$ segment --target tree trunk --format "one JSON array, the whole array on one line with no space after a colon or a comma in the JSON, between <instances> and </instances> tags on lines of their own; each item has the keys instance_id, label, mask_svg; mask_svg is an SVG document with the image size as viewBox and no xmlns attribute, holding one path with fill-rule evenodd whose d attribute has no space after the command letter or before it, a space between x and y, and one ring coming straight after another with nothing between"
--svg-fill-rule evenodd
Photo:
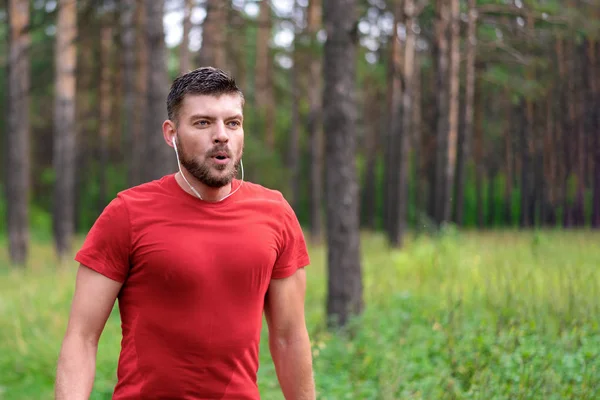
<instances>
[{"instance_id":1,"label":"tree trunk","mask_svg":"<svg viewBox=\"0 0 600 400\"><path fill-rule=\"evenodd\" d=\"M449 56L448 30L450 19L450 11L448 2L445 0L436 0L436 7L435 36L435 41L437 49L437 67L436 74L437 90L436 101L437 117L436 134L437 138L436 143L436 167L435 182L433 190L434 196L434 215L435 221L438 226L444 221L444 214L446 199L450 195L445 192L446 186L446 172L449 161L448 157L449 151Z\"/></svg>"},{"instance_id":2,"label":"tree trunk","mask_svg":"<svg viewBox=\"0 0 600 400\"><path fill-rule=\"evenodd\" d=\"M451 218L452 203L454 184L454 177L456 165L457 141L458 131L459 109L460 51L460 36L459 21L460 15L459 0L450 0L450 49L449 82L449 103L447 151L446 159L443 198L441 199L440 222L445 223L449 222Z\"/></svg>"},{"instance_id":3,"label":"tree trunk","mask_svg":"<svg viewBox=\"0 0 600 400\"><path fill-rule=\"evenodd\" d=\"M323 222L322 212L323 200L323 149L322 108L322 61L318 46L317 34L322 25L321 0L310 0L307 11L308 17L307 30L310 40L310 59L308 67L309 80L310 84L307 89L309 107L307 125L309 139L310 165L310 185L309 189L310 195L309 203L310 217L310 237L312 242L316 244L321 242Z\"/></svg>"},{"instance_id":4,"label":"tree trunk","mask_svg":"<svg viewBox=\"0 0 600 400\"><path fill-rule=\"evenodd\" d=\"M229 71L229 69L226 58L226 39L227 3L222 0L206 0L206 17L203 23L202 46L199 53L199 62L200 66L210 66ZM261 16L263 7L261 3ZM268 5L268 1L263 2Z\"/></svg>"},{"instance_id":5,"label":"tree trunk","mask_svg":"<svg viewBox=\"0 0 600 400\"><path fill-rule=\"evenodd\" d=\"M134 186L142 183L146 180L147 174L146 170L142 170L141 160L148 147L147 139L147 135L145 131L145 118L147 113L148 103L148 61L149 63L148 45L146 37L146 31L147 21L146 0L136 0L136 13L135 17L136 29L136 68L135 91L135 108L139 111L133 114L132 129L132 154L130 176L130 186Z\"/></svg>"},{"instance_id":6,"label":"tree trunk","mask_svg":"<svg viewBox=\"0 0 600 400\"><path fill-rule=\"evenodd\" d=\"M504 207L504 221L508 226L512 225L512 197L514 176L513 161L513 143L512 132L513 128L512 123L512 106L510 100L510 93L505 89L505 108L506 115L504 131L504 156L505 176Z\"/></svg>"},{"instance_id":7,"label":"tree trunk","mask_svg":"<svg viewBox=\"0 0 600 400\"><path fill-rule=\"evenodd\" d=\"M567 107L567 125L565 141L565 151L568 155L567 160L567 173L565 177L565 227L573 227L577 226L577 205L578 201L577 196L577 188L573 200L573 205L569 200L570 193L569 188L569 182L570 178L576 178L578 172L577 147L577 135L576 99L575 76L572 75L576 72L574 66L574 45L572 41L568 39L565 43L566 77L566 91L565 96Z\"/></svg>"},{"instance_id":8,"label":"tree trunk","mask_svg":"<svg viewBox=\"0 0 600 400\"><path fill-rule=\"evenodd\" d=\"M101 50L100 59L101 69L99 87L100 85L100 95L99 99L100 117L99 133L100 139L100 163L99 167L100 175L99 183L98 216L108 203L108 192L107 171L109 164L109 143L111 127L111 107L112 103L111 82L112 45L113 39L113 33L111 21L105 16L102 26L100 42Z\"/></svg>"},{"instance_id":9,"label":"tree trunk","mask_svg":"<svg viewBox=\"0 0 600 400\"><path fill-rule=\"evenodd\" d=\"M372 78L365 82L364 101L364 115L370 121L365 127L365 152L364 156L366 161L363 185L362 184L363 191L361 204L363 220L363 226L370 230L375 230L376 226L376 203L377 193L376 168L379 132L382 128L382 124L381 105L379 100L381 94L378 89L375 82Z\"/></svg>"},{"instance_id":10,"label":"tree trunk","mask_svg":"<svg viewBox=\"0 0 600 400\"><path fill-rule=\"evenodd\" d=\"M560 148L562 161L559 165L559 171L558 178L560 182L557 189L560 188L560 197L562 204L562 223L565 228L571 225L571 210L569 205L568 190L568 182L570 173L571 165L569 150L570 139L564 134L570 131L569 118L565 111L568 107L568 91L566 81L568 80L567 73L567 69L564 45L564 38L558 37L555 44L556 56L559 75L557 95L559 113L556 114L559 118L556 122L557 155Z\"/></svg>"},{"instance_id":11,"label":"tree trunk","mask_svg":"<svg viewBox=\"0 0 600 400\"><path fill-rule=\"evenodd\" d=\"M299 79L302 69L300 61L299 39L298 41L299 32L296 30L293 44L294 46L292 57L293 59L293 65L290 71L291 91L292 101L290 134L288 148L287 167L291 174L291 188L292 195L290 203L295 211L299 212L299 207L301 191L300 158L300 100L301 100ZM300 8L295 0L294 5L295 12Z\"/></svg>"},{"instance_id":12,"label":"tree trunk","mask_svg":"<svg viewBox=\"0 0 600 400\"><path fill-rule=\"evenodd\" d=\"M495 188L495 181L497 174L497 169L495 163L493 162L489 169L488 178L488 187L487 210L488 208L487 217L487 225L490 229L494 226L496 218L496 203L495 199L496 195Z\"/></svg>"},{"instance_id":13,"label":"tree trunk","mask_svg":"<svg viewBox=\"0 0 600 400\"><path fill-rule=\"evenodd\" d=\"M522 159L521 202L521 227L530 227L534 225L535 221L535 208L531 205L535 203L534 193L535 187L535 176L534 171L536 167L534 156L535 124L534 117L534 104L531 96L525 96L524 104L525 106L525 123L521 138ZM535 35L533 14L528 10L526 26L523 33L524 37L524 41L531 45ZM532 64L526 67L525 73L527 81L531 82L535 80L535 68Z\"/></svg>"},{"instance_id":14,"label":"tree trunk","mask_svg":"<svg viewBox=\"0 0 600 400\"><path fill-rule=\"evenodd\" d=\"M391 233L390 241L392 246L398 248L402 247L404 234L407 226L407 212L409 199L408 192L409 158L409 152L412 123L412 110L414 86L413 85L414 60L416 40L416 34L413 28L415 14L414 4L414 0L404 0L404 11L406 31L406 39L404 55L403 82L406 83L402 95L402 130L399 134L398 159L398 180L396 183L396 221L394 225L394 229Z\"/></svg>"},{"instance_id":15,"label":"tree trunk","mask_svg":"<svg viewBox=\"0 0 600 400\"><path fill-rule=\"evenodd\" d=\"M476 188L476 205L477 223L479 228L483 228L485 223L485 219L483 191L483 181L486 174L486 169L484 161L483 125L483 120L484 108L482 100L483 100L479 81L476 85L474 97L474 151L476 180L475 184Z\"/></svg>"},{"instance_id":16,"label":"tree trunk","mask_svg":"<svg viewBox=\"0 0 600 400\"><path fill-rule=\"evenodd\" d=\"M258 29L256 46L255 85L256 109L258 113L260 125L267 147L272 150L275 148L275 108L273 88L272 59L270 52L270 46L272 26L271 6L269 1L262 1L260 4L260 12L258 22ZM214 0L220 2L223 0Z\"/></svg>"},{"instance_id":17,"label":"tree trunk","mask_svg":"<svg viewBox=\"0 0 600 400\"><path fill-rule=\"evenodd\" d=\"M598 116L596 119L595 133L594 137L595 137L594 166L595 165L594 171L593 194L593 208L592 227L600 230L600 127L600 122ZM600 107L599 101L596 101L598 107Z\"/></svg>"},{"instance_id":18,"label":"tree trunk","mask_svg":"<svg viewBox=\"0 0 600 400\"><path fill-rule=\"evenodd\" d=\"M469 155L470 144L473 134L473 117L475 81L476 45L477 47L477 16L475 0L468 0L468 19L466 49L465 97L464 118L464 127L459 138L459 142L457 160L456 185L455 220L457 224L462 226L464 221L464 194L466 179L466 166Z\"/></svg>"},{"instance_id":19,"label":"tree trunk","mask_svg":"<svg viewBox=\"0 0 600 400\"><path fill-rule=\"evenodd\" d=\"M363 296L359 222L358 186L355 162L356 108L355 99L356 61L358 37L356 0L335 1L324 2L324 21L327 37L324 47L324 81L325 85L323 93L325 142L327 155L326 186L328 273L327 313L329 326L345 326L352 316L360 314L363 309Z\"/></svg>"},{"instance_id":20,"label":"tree trunk","mask_svg":"<svg viewBox=\"0 0 600 400\"><path fill-rule=\"evenodd\" d=\"M30 102L29 98L30 76L29 48L31 41L29 31L30 18L29 11L29 2L25 0L9 0L8 5L9 31L8 102L8 125L6 145L7 150L6 191L7 208L6 213L9 242L9 249L10 261L15 265L23 267L27 262L29 251L29 201L31 181L30 142Z\"/></svg>"},{"instance_id":21,"label":"tree trunk","mask_svg":"<svg viewBox=\"0 0 600 400\"><path fill-rule=\"evenodd\" d=\"M111 67L111 90L112 94L111 105L112 109L111 112L112 116L110 122L110 149L108 159L110 163L123 163L127 153L123 151L121 144L123 139L122 132L123 89L124 85L123 69L113 61ZM109 23L111 26L113 42L110 52L116 55L123 54L121 25L120 24L120 8L115 8L114 12L110 12L110 19ZM112 0L107 1L110 4Z\"/></svg>"},{"instance_id":22,"label":"tree trunk","mask_svg":"<svg viewBox=\"0 0 600 400\"><path fill-rule=\"evenodd\" d=\"M555 165L557 161L554 156L555 153L553 144L553 140L555 127L553 111L553 102L550 100L546 100L546 127L543 139L543 178L543 206L544 210L541 214L542 224L546 226L553 226L555 222L555 203L556 199L555 192L555 185L556 179L555 170ZM548 93L551 95L552 91Z\"/></svg>"},{"instance_id":23,"label":"tree trunk","mask_svg":"<svg viewBox=\"0 0 600 400\"><path fill-rule=\"evenodd\" d=\"M545 131L547 130L546 115L543 102L539 100L538 105L537 122L535 122L536 129L534 132L534 153L535 167L534 171L535 175L534 182L534 194L531 207L533 216L532 220L533 226L539 226L543 220L544 213L546 209L544 191L545 193L546 182L544 176L544 156L543 151Z\"/></svg>"},{"instance_id":24,"label":"tree trunk","mask_svg":"<svg viewBox=\"0 0 600 400\"><path fill-rule=\"evenodd\" d=\"M415 189L413 193L415 212L416 216L415 221L418 230L421 224L421 215L426 214L426 209L424 201L426 197L427 173L425 160L427 159L424 153L424 134L422 130L422 90L421 65L418 52L415 52L415 67L413 81L413 132L414 134L413 143L415 178Z\"/></svg>"},{"instance_id":25,"label":"tree trunk","mask_svg":"<svg viewBox=\"0 0 600 400\"><path fill-rule=\"evenodd\" d=\"M172 148L165 143L161 129L162 123L167 117L165 104L169 89L167 70L167 58L163 24L164 8L164 0L146 0L146 35L148 55L148 70L146 127L145 132L148 148L144 155L148 160L152 160L145 169L146 173L146 181L158 179L166 174L176 171L176 158Z\"/></svg>"},{"instance_id":26,"label":"tree trunk","mask_svg":"<svg viewBox=\"0 0 600 400\"><path fill-rule=\"evenodd\" d=\"M179 70L180 76L190 71L191 64L190 59L189 41L189 37L192 27L192 22L191 17L194 7L194 0L185 0L183 23L183 29L182 40L180 45L179 54Z\"/></svg>"},{"instance_id":27,"label":"tree trunk","mask_svg":"<svg viewBox=\"0 0 600 400\"><path fill-rule=\"evenodd\" d=\"M99 35L99 25L96 21L83 25L79 35L77 62L76 91L76 148L75 197L74 210L75 216L74 223L76 231L81 228L85 230L90 226L81 226L81 217L89 213L90 206L87 202L85 195L89 190L90 180L90 170L97 159L93 152L97 147L95 141L98 136L98 108L97 103L99 64L96 59L96 46ZM80 14L82 18L89 18L90 11Z\"/></svg>"},{"instance_id":28,"label":"tree trunk","mask_svg":"<svg viewBox=\"0 0 600 400\"><path fill-rule=\"evenodd\" d=\"M600 67L600 41L591 41L590 50L591 58L592 62L590 66L593 75L593 101L591 109L592 113L592 117L591 131L594 141L593 159L594 165L593 183L592 220L591 224L593 228L600 229L600 74L597 72Z\"/></svg>"},{"instance_id":29,"label":"tree trunk","mask_svg":"<svg viewBox=\"0 0 600 400\"><path fill-rule=\"evenodd\" d=\"M76 58L77 14L76 3L70 0L59 0L58 5L58 11L56 31L55 70L56 77L55 92L53 165L56 176L54 198L53 224L55 244L58 257L62 260L71 250L71 242L74 232L74 200L76 135L75 128Z\"/></svg>"},{"instance_id":30,"label":"tree trunk","mask_svg":"<svg viewBox=\"0 0 600 400\"><path fill-rule=\"evenodd\" d=\"M136 0L121 0L121 23L122 64L123 92L122 133L124 140L125 155L133 156L134 146L133 134L134 116L136 112L135 104L136 94L135 88L136 72L136 28L135 21L136 7ZM133 162L131 158L126 157L127 171L128 175L127 180L129 186L135 185L140 179L134 176Z\"/></svg>"},{"instance_id":31,"label":"tree trunk","mask_svg":"<svg viewBox=\"0 0 600 400\"><path fill-rule=\"evenodd\" d=\"M531 213L531 208L533 185L532 180L532 170L534 166L532 162L533 144L533 130L534 123L533 119L534 115L533 104L532 100L525 100L525 123L521 135L522 166L521 173L521 227L531 227L534 216Z\"/></svg>"},{"instance_id":32,"label":"tree trunk","mask_svg":"<svg viewBox=\"0 0 600 400\"><path fill-rule=\"evenodd\" d=\"M573 55L572 64L573 68L572 75L574 82L573 89L575 117L576 153L576 158L577 162L576 167L576 175L577 187L576 185L575 219L577 226L582 227L585 225L585 186L586 176L585 172L586 154L586 138L584 120L584 114L585 94L590 83L586 77L584 70L583 64L585 60L578 48L578 45L573 44L575 50Z\"/></svg>"},{"instance_id":33,"label":"tree trunk","mask_svg":"<svg viewBox=\"0 0 600 400\"><path fill-rule=\"evenodd\" d=\"M403 21L403 11L401 5L401 0L394 0L394 14L393 31L390 41L390 56L388 64L388 82L392 83L388 86L387 101L388 127L385 131L383 141L386 143L384 153L384 227L389 237L395 229L397 218L397 196L398 167L397 158L394 156L399 144L400 125L401 121L400 116L402 96L402 89L401 68L402 58L400 41L397 34L398 24Z\"/></svg>"}]
</instances>

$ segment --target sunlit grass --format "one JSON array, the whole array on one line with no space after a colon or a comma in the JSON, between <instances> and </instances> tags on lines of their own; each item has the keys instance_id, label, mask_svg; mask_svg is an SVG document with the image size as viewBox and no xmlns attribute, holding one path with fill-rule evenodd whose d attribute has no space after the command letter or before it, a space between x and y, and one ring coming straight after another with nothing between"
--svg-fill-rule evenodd
<instances>
[{"instance_id":1,"label":"sunlit grass","mask_svg":"<svg viewBox=\"0 0 600 400\"><path fill-rule=\"evenodd\" d=\"M450 232L440 238L410 237L403 251L390 251L381 236L366 234L362 245L366 309L362 317L354 322L346 334L335 334L327 330L324 321L326 286L325 248L312 247L306 305L307 319L312 341L316 380L320 399L591 399L600 398L600 234L585 231L563 232ZM0 251L0 399L52 399L56 359L67 320L74 283L75 263L58 266L49 241L34 244L30 265L24 270L9 269L5 243ZM101 339L93 399L109 399L114 382L120 339L119 317L115 309ZM263 399L282 399L268 351L264 325L259 383Z\"/></svg>"}]
</instances>

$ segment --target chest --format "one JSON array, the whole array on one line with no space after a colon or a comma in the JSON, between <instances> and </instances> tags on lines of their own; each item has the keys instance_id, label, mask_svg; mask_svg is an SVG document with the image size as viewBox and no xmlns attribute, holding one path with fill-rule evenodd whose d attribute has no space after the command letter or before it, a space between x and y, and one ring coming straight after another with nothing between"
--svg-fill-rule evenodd
<instances>
[{"instance_id":1,"label":"chest","mask_svg":"<svg viewBox=\"0 0 600 400\"><path fill-rule=\"evenodd\" d=\"M242 303L264 297L278 253L279 241L278 224L267 216L254 213L249 219L247 212L237 212L224 215L210 211L201 213L157 213L146 221L140 221L132 239L130 281L144 288L146 292L164 298L176 294L177 298L205 302L218 297L226 296L230 301Z\"/></svg>"}]
</instances>

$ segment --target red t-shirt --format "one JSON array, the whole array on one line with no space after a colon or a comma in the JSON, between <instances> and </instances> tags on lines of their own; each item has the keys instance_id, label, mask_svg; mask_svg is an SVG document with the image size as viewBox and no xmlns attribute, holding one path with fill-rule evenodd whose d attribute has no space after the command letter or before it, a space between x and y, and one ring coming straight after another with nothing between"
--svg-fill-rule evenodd
<instances>
[{"instance_id":1,"label":"red t-shirt","mask_svg":"<svg viewBox=\"0 0 600 400\"><path fill-rule=\"evenodd\" d=\"M257 384L258 354L264 299L271 279L287 277L310 263L302 230L292 209L280 193L246 181L237 192L219 203L205 202L185 192L176 181L174 175L167 175L161 179L123 191L107 206L90 231L74 260L112 279L124 283L118 299L123 335L117 373L118 380L112 399L259 399ZM233 183L234 190L241 184L236 179Z\"/></svg>"}]
</instances>

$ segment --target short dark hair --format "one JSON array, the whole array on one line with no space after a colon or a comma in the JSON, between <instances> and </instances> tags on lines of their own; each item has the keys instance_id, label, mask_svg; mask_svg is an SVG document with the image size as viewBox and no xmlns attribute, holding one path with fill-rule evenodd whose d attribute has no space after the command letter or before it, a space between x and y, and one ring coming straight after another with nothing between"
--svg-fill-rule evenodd
<instances>
[{"instance_id":1,"label":"short dark hair","mask_svg":"<svg viewBox=\"0 0 600 400\"><path fill-rule=\"evenodd\" d=\"M214 67L201 67L177 77L173 83L167 98L167 113L170 120L177 121L177 115L186 94L199 95L213 95L232 94L236 93L240 95L243 105L244 103L244 97L242 91L237 85L234 78L222 70Z\"/></svg>"}]
</instances>

